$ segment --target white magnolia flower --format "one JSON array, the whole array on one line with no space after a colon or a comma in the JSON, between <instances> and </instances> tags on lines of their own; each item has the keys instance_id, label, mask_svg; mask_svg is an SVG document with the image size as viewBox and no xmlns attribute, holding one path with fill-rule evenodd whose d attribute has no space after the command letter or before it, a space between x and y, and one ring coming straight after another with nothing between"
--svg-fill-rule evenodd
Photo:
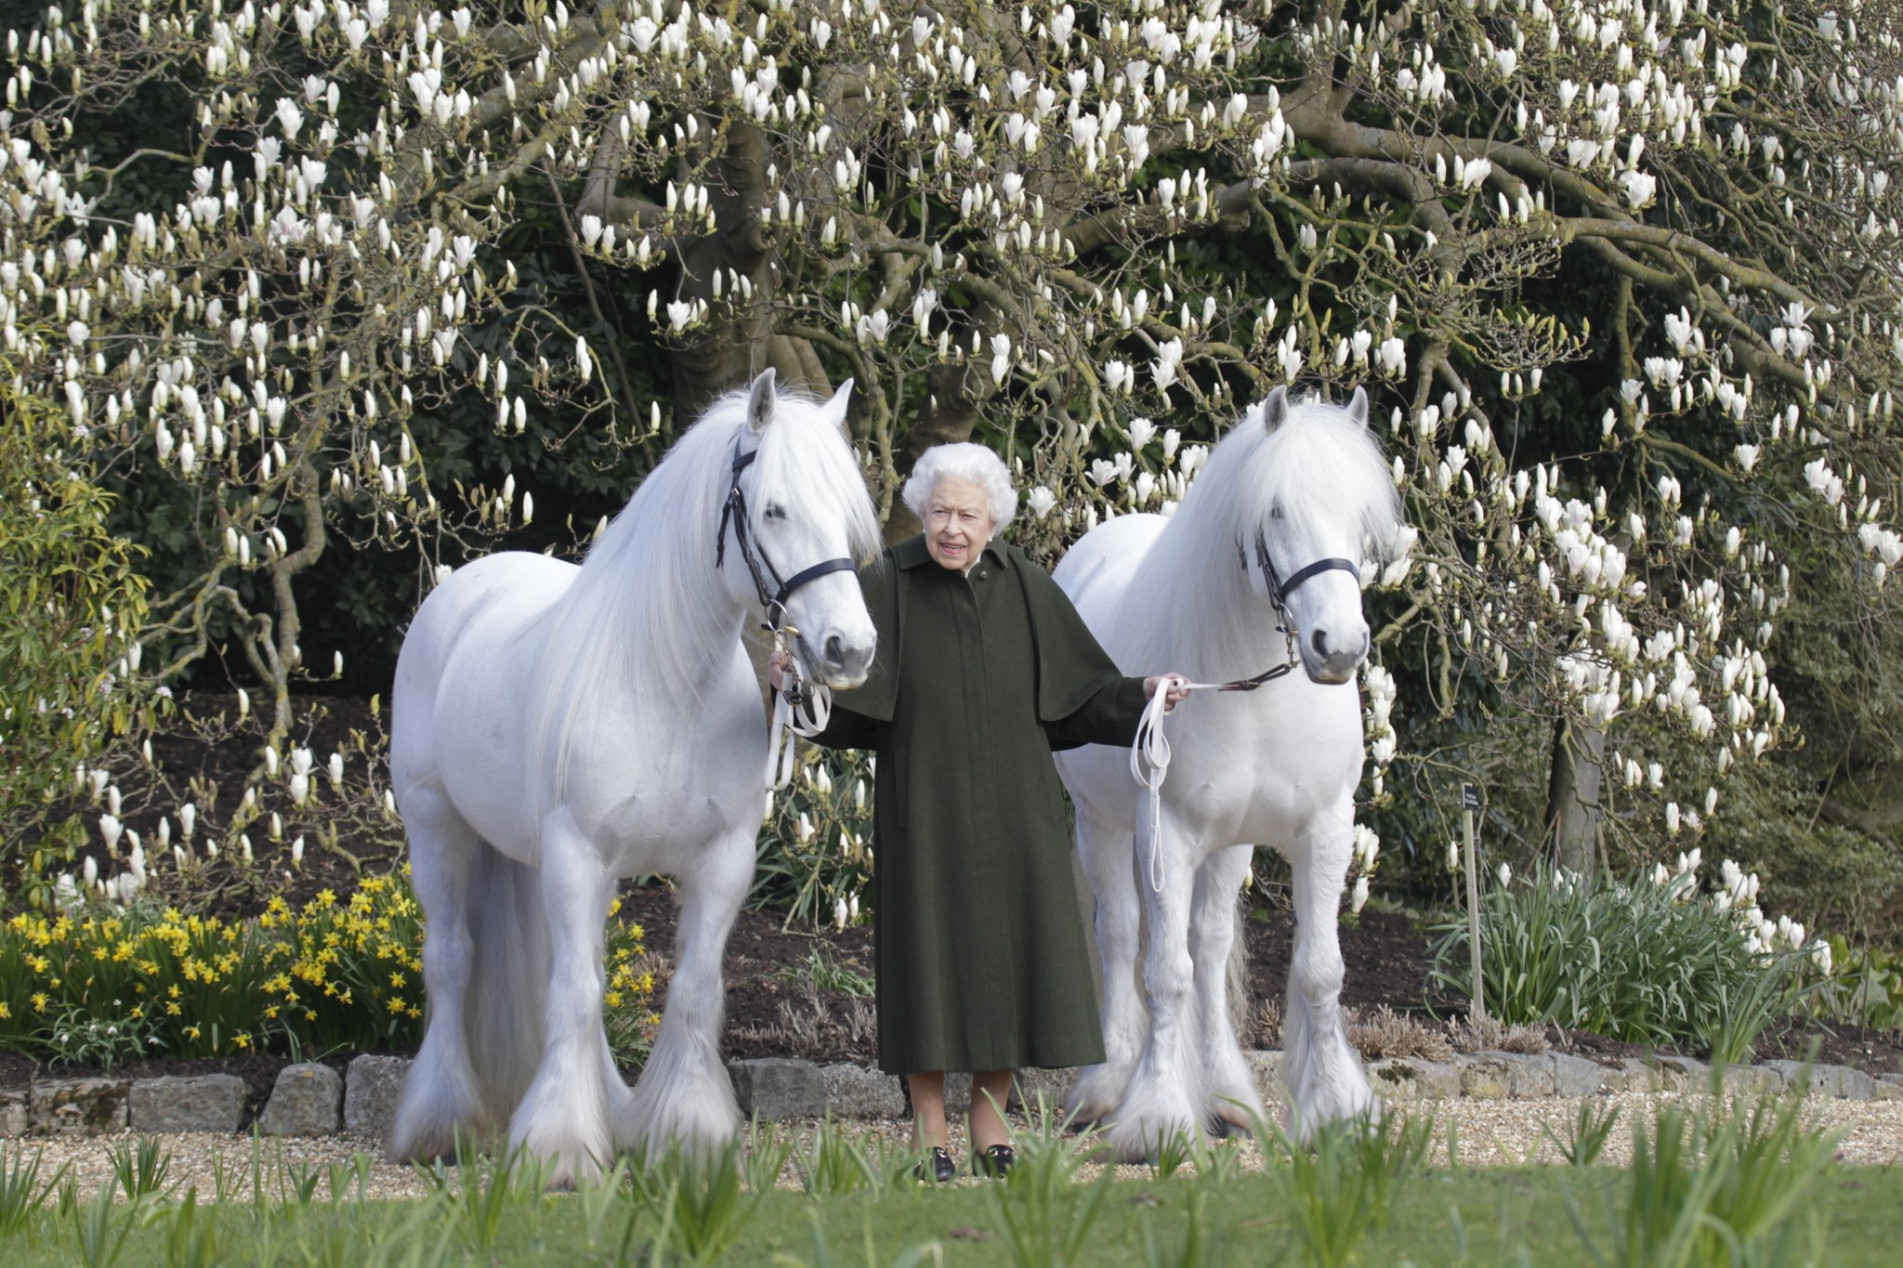
<instances>
[{"instance_id":1,"label":"white magnolia flower","mask_svg":"<svg viewBox=\"0 0 1903 1268\"><path fill-rule=\"evenodd\" d=\"M1404 371L1406 362L1405 343L1398 337L1389 337L1381 342L1376 353L1376 360L1380 371L1383 375L1390 376L1398 375Z\"/></svg>"}]
</instances>

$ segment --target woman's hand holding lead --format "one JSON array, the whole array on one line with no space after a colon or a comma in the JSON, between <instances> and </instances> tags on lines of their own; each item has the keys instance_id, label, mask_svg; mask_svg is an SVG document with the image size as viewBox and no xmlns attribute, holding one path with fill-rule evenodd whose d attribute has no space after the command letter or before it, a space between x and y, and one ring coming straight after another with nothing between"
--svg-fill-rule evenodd
<instances>
[{"instance_id":1,"label":"woman's hand holding lead","mask_svg":"<svg viewBox=\"0 0 1903 1268\"><path fill-rule=\"evenodd\" d=\"M1145 678L1144 687L1146 700L1152 698L1160 686L1166 686L1165 712L1170 712L1189 695L1189 679L1181 674L1171 673Z\"/></svg>"}]
</instances>

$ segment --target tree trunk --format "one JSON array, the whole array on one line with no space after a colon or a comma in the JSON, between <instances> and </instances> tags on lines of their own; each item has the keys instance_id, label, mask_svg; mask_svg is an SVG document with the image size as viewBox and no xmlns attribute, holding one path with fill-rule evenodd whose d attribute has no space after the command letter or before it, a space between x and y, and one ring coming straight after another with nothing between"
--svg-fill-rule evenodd
<instances>
[{"instance_id":1,"label":"tree trunk","mask_svg":"<svg viewBox=\"0 0 1903 1268\"><path fill-rule=\"evenodd\" d=\"M1562 721L1555 727L1546 819L1557 865L1583 876L1591 876L1596 861L1605 740L1604 729Z\"/></svg>"}]
</instances>

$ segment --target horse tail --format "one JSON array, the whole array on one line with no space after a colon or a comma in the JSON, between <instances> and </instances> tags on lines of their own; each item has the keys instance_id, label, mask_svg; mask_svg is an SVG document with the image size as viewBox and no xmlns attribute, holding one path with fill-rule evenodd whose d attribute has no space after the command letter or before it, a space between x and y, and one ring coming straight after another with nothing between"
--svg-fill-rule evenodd
<instances>
[{"instance_id":1,"label":"horse tail","mask_svg":"<svg viewBox=\"0 0 1903 1268\"><path fill-rule=\"evenodd\" d=\"M1247 941L1252 905L1247 888L1240 888L1236 892L1234 917L1236 934L1231 943L1225 969L1229 1020L1232 1030L1249 1043L1254 1013L1250 993L1249 953Z\"/></svg>"},{"instance_id":2,"label":"horse tail","mask_svg":"<svg viewBox=\"0 0 1903 1268\"><path fill-rule=\"evenodd\" d=\"M485 1119L497 1125L507 1124L534 1076L542 1054L544 1001L550 972L550 945L542 904L538 870L484 843L475 851L463 904L472 942L472 957L466 1016L470 1060L481 1092Z\"/></svg>"}]
</instances>

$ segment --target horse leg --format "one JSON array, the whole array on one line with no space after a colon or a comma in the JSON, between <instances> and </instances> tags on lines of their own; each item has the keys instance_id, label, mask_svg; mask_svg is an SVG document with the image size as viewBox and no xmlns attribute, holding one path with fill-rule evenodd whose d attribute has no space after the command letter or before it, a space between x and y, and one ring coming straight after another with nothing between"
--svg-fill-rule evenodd
<instances>
[{"instance_id":1,"label":"horse leg","mask_svg":"<svg viewBox=\"0 0 1903 1268\"><path fill-rule=\"evenodd\" d=\"M1108 1129L1108 1141L1120 1156L1133 1162L1153 1155L1163 1143L1182 1133L1201 1140L1201 1062L1187 1050L1193 1039L1193 965L1188 944L1188 923L1196 864L1185 833L1167 803L1162 807L1160 841L1152 843L1148 792L1139 797L1135 858L1140 881L1137 886L1148 920L1149 937L1144 974L1151 1024L1148 1040ZM1160 891L1150 878L1159 869L1162 881ZM1161 860L1152 860L1152 849L1161 849Z\"/></svg>"},{"instance_id":2,"label":"horse leg","mask_svg":"<svg viewBox=\"0 0 1903 1268\"><path fill-rule=\"evenodd\" d=\"M1240 1046L1228 1010L1229 957L1235 940L1236 896L1252 862L1253 846L1240 845L1212 853L1197 871L1189 936L1197 1005L1195 1046L1202 1056L1207 1120L1249 1129L1264 1112L1262 1100Z\"/></svg>"},{"instance_id":3,"label":"horse leg","mask_svg":"<svg viewBox=\"0 0 1903 1268\"><path fill-rule=\"evenodd\" d=\"M471 1062L466 1025L466 1006L474 957L467 907L473 859L486 846L455 810L440 787L426 784L406 791L401 809L409 841L413 888L426 919L423 970L428 1010L424 1042L408 1074L386 1146L391 1162L455 1156L458 1130L478 1135L491 1126L483 1112L484 1095Z\"/></svg>"},{"instance_id":4,"label":"horse leg","mask_svg":"<svg viewBox=\"0 0 1903 1268\"><path fill-rule=\"evenodd\" d=\"M1347 1041L1339 1000L1344 971L1338 933L1340 899L1352 853L1352 801L1345 796L1336 808L1316 818L1299 833L1288 855L1292 871L1296 928L1289 975L1288 1007L1284 1027L1283 1074L1290 1094L1291 1129L1302 1140L1320 1123L1379 1113L1379 1103L1366 1080L1358 1056Z\"/></svg>"},{"instance_id":5,"label":"horse leg","mask_svg":"<svg viewBox=\"0 0 1903 1268\"><path fill-rule=\"evenodd\" d=\"M616 1141L626 1147L656 1147L672 1139L696 1147L720 1144L736 1134L741 1120L730 1077L719 1057L718 1040L724 1001L722 962L727 940L751 882L755 865L753 826L722 836L700 853L694 869L681 877L675 964L656 1041L629 1101L616 1119Z\"/></svg>"},{"instance_id":6,"label":"horse leg","mask_svg":"<svg viewBox=\"0 0 1903 1268\"><path fill-rule=\"evenodd\" d=\"M1082 804L1078 808L1076 834L1080 858L1094 897L1094 928L1102 979L1101 1020L1106 1063L1083 1069L1068 1092L1065 1109L1076 1122L1092 1122L1106 1117L1122 1097L1141 1052L1147 1020L1136 971L1140 932L1140 910L1131 858L1131 837L1099 822Z\"/></svg>"},{"instance_id":7,"label":"horse leg","mask_svg":"<svg viewBox=\"0 0 1903 1268\"><path fill-rule=\"evenodd\" d=\"M602 1040L604 979L604 927L612 892L612 875L591 840L580 830L567 809L553 812L543 820L540 870L544 917L549 936L550 970L543 1020L544 1047L538 1070L511 1122L510 1144L552 1164L548 1180L552 1186L566 1186L598 1174L611 1155L606 1050Z\"/></svg>"}]
</instances>

